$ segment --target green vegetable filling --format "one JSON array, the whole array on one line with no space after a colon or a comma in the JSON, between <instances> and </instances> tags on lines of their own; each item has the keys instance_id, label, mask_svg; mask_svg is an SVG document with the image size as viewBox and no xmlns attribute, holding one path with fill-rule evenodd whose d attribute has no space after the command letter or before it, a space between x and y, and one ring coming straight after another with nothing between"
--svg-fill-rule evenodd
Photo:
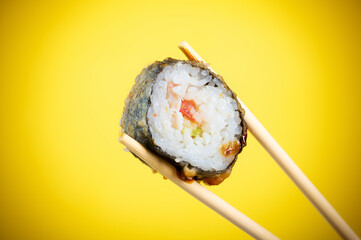
<instances>
[{"instance_id":1,"label":"green vegetable filling","mask_svg":"<svg viewBox=\"0 0 361 240\"><path fill-rule=\"evenodd\" d=\"M204 132L203 131L200 127L198 127L191 132L191 137L194 138L198 136L202 136L200 135Z\"/></svg>"}]
</instances>

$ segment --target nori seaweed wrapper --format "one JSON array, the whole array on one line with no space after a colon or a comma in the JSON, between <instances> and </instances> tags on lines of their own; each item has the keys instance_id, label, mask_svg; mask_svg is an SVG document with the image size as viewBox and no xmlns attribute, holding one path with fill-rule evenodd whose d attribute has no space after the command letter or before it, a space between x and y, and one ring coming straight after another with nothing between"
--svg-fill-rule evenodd
<instances>
[{"instance_id":1,"label":"nori seaweed wrapper","mask_svg":"<svg viewBox=\"0 0 361 240\"><path fill-rule=\"evenodd\" d=\"M205 64L194 61L187 61L168 58L160 62L161 61L157 61L142 70L142 72L135 78L135 84L132 88L126 100L121 121L121 126L124 132L147 148L151 150L169 162L177 168L180 178L186 181L193 180L200 180L209 185L217 185L230 175L233 166L236 160L238 155L246 145L247 131L247 127L244 118L245 111L238 102L238 110L241 121L242 133L239 139L240 145L240 151L235 155L234 159L225 169L217 171L205 171L199 168L193 166L186 162L182 161L178 163L175 161L175 157L168 154L155 144L148 126L147 113L151 103L150 97L151 97L153 91L153 87L158 75L166 66L175 64L181 62L190 64L194 67L198 67L204 70L208 70L208 68ZM218 79L223 83L224 87L232 93L234 99L236 99L235 93L231 91L221 76L215 74L210 71L210 74Z\"/></svg>"}]
</instances>

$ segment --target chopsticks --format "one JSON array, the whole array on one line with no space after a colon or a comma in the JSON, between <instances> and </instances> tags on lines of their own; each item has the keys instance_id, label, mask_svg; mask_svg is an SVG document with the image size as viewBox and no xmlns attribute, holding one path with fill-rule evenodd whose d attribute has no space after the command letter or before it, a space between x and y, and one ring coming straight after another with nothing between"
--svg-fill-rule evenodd
<instances>
[{"instance_id":1,"label":"chopsticks","mask_svg":"<svg viewBox=\"0 0 361 240\"><path fill-rule=\"evenodd\" d=\"M147 149L135 140L123 132L120 133L119 142L126 146L130 151L149 165L153 169L157 171L180 187L194 197L238 227L254 238L259 239L266 239L273 240L278 239L277 237L255 222L219 197L197 182L187 183L181 180L178 176L175 168L166 161Z\"/></svg>"},{"instance_id":2,"label":"chopsticks","mask_svg":"<svg viewBox=\"0 0 361 240\"><path fill-rule=\"evenodd\" d=\"M327 200L305 175L302 171L268 132L258 120L239 98L237 98L239 102L245 111L245 120L251 133L272 157L283 170L302 192L322 215L343 239L360 239L356 234L337 212ZM206 63L194 50L186 41L180 43L179 47L189 60L193 60ZM210 67L209 69L214 72Z\"/></svg>"}]
</instances>

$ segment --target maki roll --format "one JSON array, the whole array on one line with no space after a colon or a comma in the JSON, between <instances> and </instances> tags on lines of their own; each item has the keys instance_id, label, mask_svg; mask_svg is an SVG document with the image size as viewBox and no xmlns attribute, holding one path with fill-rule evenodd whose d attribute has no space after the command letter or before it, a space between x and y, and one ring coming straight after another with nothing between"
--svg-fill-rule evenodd
<instances>
[{"instance_id":1,"label":"maki roll","mask_svg":"<svg viewBox=\"0 0 361 240\"><path fill-rule=\"evenodd\" d=\"M205 64L193 61L186 61L167 58L161 62L157 61L144 69L136 78L135 83L126 100L121 123L123 131L143 145L168 161L176 167L180 178L186 181L198 180L210 185L217 185L229 176L238 155L246 145L247 129L244 119L244 111L236 99L236 95L228 87L221 76L209 71Z\"/></svg>"}]
</instances>

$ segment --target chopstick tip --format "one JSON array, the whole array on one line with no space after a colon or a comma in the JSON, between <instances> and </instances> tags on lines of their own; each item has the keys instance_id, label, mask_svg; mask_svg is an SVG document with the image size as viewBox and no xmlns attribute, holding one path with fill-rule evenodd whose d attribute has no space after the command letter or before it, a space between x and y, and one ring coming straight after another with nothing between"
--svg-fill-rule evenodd
<instances>
[{"instance_id":1,"label":"chopstick tip","mask_svg":"<svg viewBox=\"0 0 361 240\"><path fill-rule=\"evenodd\" d=\"M123 141L124 136L125 134L123 130L124 129L120 129L119 134L118 142L122 143Z\"/></svg>"},{"instance_id":2,"label":"chopstick tip","mask_svg":"<svg viewBox=\"0 0 361 240\"><path fill-rule=\"evenodd\" d=\"M184 48L186 45L190 45L186 42L188 41L184 41L180 42L181 43L177 46L180 48Z\"/></svg>"}]
</instances>

